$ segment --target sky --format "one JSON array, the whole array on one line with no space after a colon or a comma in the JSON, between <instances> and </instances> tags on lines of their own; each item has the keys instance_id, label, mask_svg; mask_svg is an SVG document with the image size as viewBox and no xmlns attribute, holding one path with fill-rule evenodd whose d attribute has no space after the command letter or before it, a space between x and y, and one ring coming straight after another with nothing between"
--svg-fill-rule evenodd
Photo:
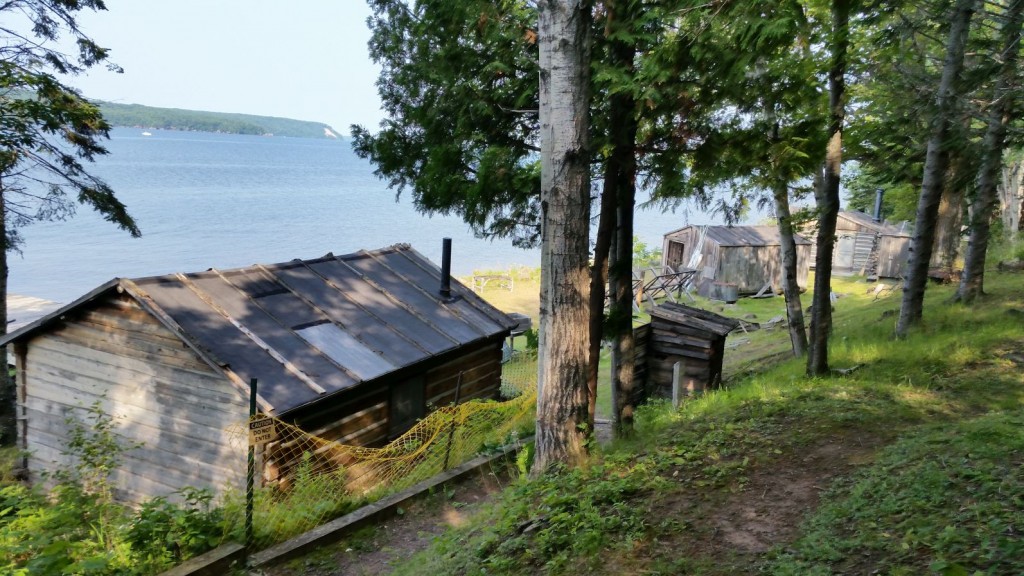
<instances>
[{"instance_id":1,"label":"sky","mask_svg":"<svg viewBox=\"0 0 1024 576\"><path fill-rule=\"evenodd\" d=\"M150 0L106 0L107 11L82 13L78 21L83 31L100 45L111 49L111 60L125 69L123 75L110 72L101 66L67 81L88 97L120 103L210 111L254 114L324 122L346 135L354 122L375 129L382 117L375 84L380 69L368 57L366 20L371 12L364 0L178 0L157 2Z\"/></svg>"}]
</instances>

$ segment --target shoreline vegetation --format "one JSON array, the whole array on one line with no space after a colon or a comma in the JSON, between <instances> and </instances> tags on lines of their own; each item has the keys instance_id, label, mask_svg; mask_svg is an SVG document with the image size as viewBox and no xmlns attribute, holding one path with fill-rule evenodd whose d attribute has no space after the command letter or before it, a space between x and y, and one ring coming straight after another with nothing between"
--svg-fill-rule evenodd
<instances>
[{"instance_id":1,"label":"shoreline vegetation","mask_svg":"<svg viewBox=\"0 0 1024 576\"><path fill-rule=\"evenodd\" d=\"M120 127L220 133L250 135L331 139L342 139L341 133L325 123L284 118L235 113L229 113L153 107L136 104L121 104L98 100L94 100L101 110L103 116L111 126Z\"/></svg>"}]
</instances>

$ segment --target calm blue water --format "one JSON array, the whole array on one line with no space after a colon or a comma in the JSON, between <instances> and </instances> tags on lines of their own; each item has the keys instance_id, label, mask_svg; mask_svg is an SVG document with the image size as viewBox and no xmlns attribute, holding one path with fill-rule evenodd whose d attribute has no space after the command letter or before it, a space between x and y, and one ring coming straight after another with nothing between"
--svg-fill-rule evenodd
<instances>
[{"instance_id":1,"label":"calm blue water","mask_svg":"<svg viewBox=\"0 0 1024 576\"><path fill-rule=\"evenodd\" d=\"M118 128L106 145L111 154L98 160L91 170L111 185L139 224L144 237L135 240L83 206L75 217L65 222L39 223L20 229L25 241L22 254L10 253L9 292L67 303L114 277L135 277L228 268L322 256L328 252L342 254L405 242L439 263L442 237L453 237L453 274L466 275L477 269L506 268L513 265L539 266L539 251L514 248L509 241L478 240L458 217L421 216L406 197L396 204L395 193L373 175L372 165L354 155L349 144L341 141L178 132L153 130L153 135L145 138L138 129ZM640 211L637 217L637 235L651 246L660 246L663 233L687 225L686 216ZM698 224L709 219L694 215Z\"/></svg>"}]
</instances>

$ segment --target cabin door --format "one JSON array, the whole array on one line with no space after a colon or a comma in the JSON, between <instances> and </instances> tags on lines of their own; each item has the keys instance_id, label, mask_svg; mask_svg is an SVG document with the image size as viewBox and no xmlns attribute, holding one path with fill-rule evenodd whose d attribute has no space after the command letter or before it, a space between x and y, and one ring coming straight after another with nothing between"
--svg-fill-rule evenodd
<instances>
[{"instance_id":1,"label":"cabin door","mask_svg":"<svg viewBox=\"0 0 1024 576\"><path fill-rule=\"evenodd\" d=\"M665 259L665 264L677 271L684 266L683 257L685 249L685 245L683 243L675 241L668 241L668 253Z\"/></svg>"},{"instance_id":2,"label":"cabin door","mask_svg":"<svg viewBox=\"0 0 1024 576\"><path fill-rule=\"evenodd\" d=\"M408 380L393 384L390 389L388 435L390 440L396 438L413 426L425 413L425 380L423 376L418 376Z\"/></svg>"}]
</instances>

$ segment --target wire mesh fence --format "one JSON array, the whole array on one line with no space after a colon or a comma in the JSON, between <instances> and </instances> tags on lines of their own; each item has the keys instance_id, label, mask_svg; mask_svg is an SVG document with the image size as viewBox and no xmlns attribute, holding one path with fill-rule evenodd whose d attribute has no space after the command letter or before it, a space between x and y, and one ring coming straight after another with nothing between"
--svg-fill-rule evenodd
<instances>
[{"instance_id":1,"label":"wire mesh fence","mask_svg":"<svg viewBox=\"0 0 1024 576\"><path fill-rule=\"evenodd\" d=\"M517 351L503 367L501 388L503 401L471 401L458 405L442 407L430 413L399 438L382 448L369 448L342 444L317 437L279 420L273 422L276 438L257 450L257 470L262 471L262 482L257 482L253 505L254 545L264 547L288 539L390 493L404 489L462 463L482 452L509 444L532 432L535 418L537 361L535 351ZM239 449L247 449L250 427L242 423L232 427L232 443ZM238 511L237 525L241 525L244 506L228 504L225 509Z\"/></svg>"}]
</instances>

